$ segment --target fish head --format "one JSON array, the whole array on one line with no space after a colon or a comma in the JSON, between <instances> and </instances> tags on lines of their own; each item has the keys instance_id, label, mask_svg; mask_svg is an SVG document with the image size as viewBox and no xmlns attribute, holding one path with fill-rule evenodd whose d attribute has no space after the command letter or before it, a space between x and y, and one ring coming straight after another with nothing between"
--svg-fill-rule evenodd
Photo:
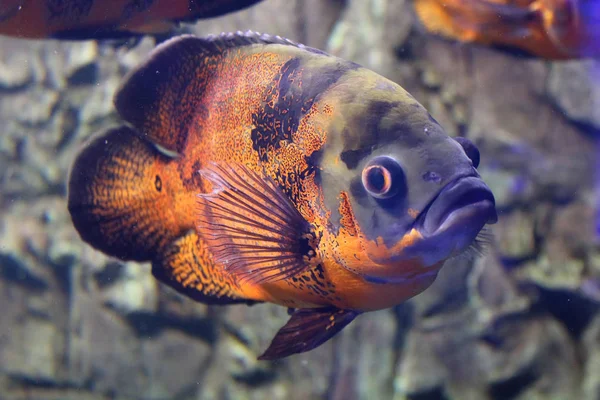
<instances>
[{"instance_id":1,"label":"fish head","mask_svg":"<svg viewBox=\"0 0 600 400\"><path fill-rule=\"evenodd\" d=\"M473 245L485 225L495 223L497 219L494 196L477 171L479 152L476 146L466 138L451 138L420 104L396 84L383 91L368 91L347 108L341 143L331 151L337 161L323 163L321 176L326 201L334 208L334 202L338 203L337 212L332 212L330 223L337 231L338 238L351 231L350 237L338 240L339 243L355 243L348 252L340 251L339 263L358 273L373 279L391 280L407 272L408 265L414 271L420 268L439 267L449 258L460 254Z\"/></svg>"}]
</instances>

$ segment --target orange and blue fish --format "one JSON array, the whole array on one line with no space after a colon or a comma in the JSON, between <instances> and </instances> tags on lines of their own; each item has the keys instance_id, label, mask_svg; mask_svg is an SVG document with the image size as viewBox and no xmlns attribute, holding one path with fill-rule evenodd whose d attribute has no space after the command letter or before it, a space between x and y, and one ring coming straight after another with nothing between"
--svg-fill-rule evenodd
<instances>
[{"instance_id":1,"label":"orange and blue fish","mask_svg":"<svg viewBox=\"0 0 600 400\"><path fill-rule=\"evenodd\" d=\"M40 39L51 38L73 40L100 39L120 39L150 34L170 33L180 22L192 22L200 19L216 17L246 8L262 0L1 0L0 5L0 35L4 35L32 39Z\"/></svg>"},{"instance_id":2,"label":"orange and blue fish","mask_svg":"<svg viewBox=\"0 0 600 400\"><path fill-rule=\"evenodd\" d=\"M397 84L361 66L279 37L241 32L205 38L184 35L159 45L146 61L128 75L115 96L115 107L126 123L97 135L84 147L72 166L68 187L68 206L73 223L83 240L102 252L121 259L152 263L152 274L161 282L198 301L206 304L273 303L290 308L291 318L277 334L261 359L275 359L310 350L334 336L361 313L392 307L416 295L432 284L445 261L478 247L486 225L497 221L494 196L477 171L480 157L476 146L465 138L451 138L419 102Z\"/></svg>"},{"instance_id":3,"label":"orange and blue fish","mask_svg":"<svg viewBox=\"0 0 600 400\"><path fill-rule=\"evenodd\" d=\"M527 55L552 60L562 60L582 58L595 58L600 56L600 3L596 0L414 0L415 11L422 23L428 31L448 38L465 42L473 42L514 51Z\"/></svg>"}]
</instances>

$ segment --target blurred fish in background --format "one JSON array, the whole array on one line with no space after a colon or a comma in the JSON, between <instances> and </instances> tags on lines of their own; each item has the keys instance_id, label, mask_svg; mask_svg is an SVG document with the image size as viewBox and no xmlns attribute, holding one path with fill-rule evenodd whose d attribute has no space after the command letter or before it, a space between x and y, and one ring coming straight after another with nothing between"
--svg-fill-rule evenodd
<instances>
[{"instance_id":1,"label":"blurred fish in background","mask_svg":"<svg viewBox=\"0 0 600 400\"><path fill-rule=\"evenodd\" d=\"M600 51L597 45L600 38L600 3L596 0L414 0L415 12L426 29L432 33L460 41L483 44L550 60L562 60L593 57L598 57Z\"/></svg>"},{"instance_id":2,"label":"blurred fish in background","mask_svg":"<svg viewBox=\"0 0 600 400\"><path fill-rule=\"evenodd\" d=\"M0 4L0 35L31 39L45 39L49 38L71 40L106 39L121 39L144 35L167 34L171 32L182 22L194 22L199 19L213 18L244 9L257 3L262 0L110 0L106 1L84 0L3 0Z\"/></svg>"}]
</instances>

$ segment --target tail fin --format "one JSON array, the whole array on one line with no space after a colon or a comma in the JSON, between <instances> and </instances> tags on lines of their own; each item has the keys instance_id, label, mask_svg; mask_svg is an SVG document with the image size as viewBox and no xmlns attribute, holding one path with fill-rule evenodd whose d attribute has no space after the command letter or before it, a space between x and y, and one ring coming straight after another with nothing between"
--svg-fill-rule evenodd
<instances>
[{"instance_id":1,"label":"tail fin","mask_svg":"<svg viewBox=\"0 0 600 400\"><path fill-rule=\"evenodd\" d=\"M256 303L240 295L234 280L213 262L205 246L193 229L194 224L193 213L187 212L195 203L195 197L191 196L192 206L186 204L181 195L183 188L178 176L172 173L174 163L168 164L171 160L130 128L123 126L108 131L92 139L78 156L73 166L69 182L68 207L73 223L83 240L108 255L126 260L143 261L152 261L154 277L180 292L198 301L209 304ZM190 215L189 222L182 216Z\"/></svg>"},{"instance_id":2,"label":"tail fin","mask_svg":"<svg viewBox=\"0 0 600 400\"><path fill-rule=\"evenodd\" d=\"M123 126L108 131L92 139L78 156L72 168L68 188L68 207L73 223L83 240L106 254L126 260L148 261L154 258L157 251L182 234L189 227L180 227L174 215L164 176L166 163L170 160L157 151L152 145L141 138L130 128Z\"/></svg>"}]
</instances>

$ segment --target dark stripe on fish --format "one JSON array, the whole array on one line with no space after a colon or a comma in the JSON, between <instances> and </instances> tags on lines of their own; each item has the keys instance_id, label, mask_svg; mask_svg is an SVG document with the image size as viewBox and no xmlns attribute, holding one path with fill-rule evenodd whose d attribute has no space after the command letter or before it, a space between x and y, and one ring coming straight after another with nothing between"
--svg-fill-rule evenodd
<instances>
[{"instance_id":1,"label":"dark stripe on fish","mask_svg":"<svg viewBox=\"0 0 600 400\"><path fill-rule=\"evenodd\" d=\"M200 14L204 18L211 18L223 15L232 12L243 10L261 1L262 0L233 0L227 1L223 0L217 1L195 0L189 0L188 7L192 15L191 16L181 20L181 22L191 21L195 21Z\"/></svg>"},{"instance_id":2,"label":"dark stripe on fish","mask_svg":"<svg viewBox=\"0 0 600 400\"><path fill-rule=\"evenodd\" d=\"M7 10L4 14L0 14L0 22L3 22L8 20L12 18L20 11L21 7L21 5L15 5L15 6Z\"/></svg>"},{"instance_id":3,"label":"dark stripe on fish","mask_svg":"<svg viewBox=\"0 0 600 400\"><path fill-rule=\"evenodd\" d=\"M274 78L272 84L265 90L264 107L253 115L253 128L251 134L251 139L253 143L253 148L258 154L261 161L268 162L271 152L281 147L282 142L291 142L292 134L297 131L300 121L324 92L337 82L348 70L347 68L338 68L324 71L320 74L312 76L309 82L303 81L301 60L293 57L282 66L278 75Z\"/></svg>"},{"instance_id":4,"label":"dark stripe on fish","mask_svg":"<svg viewBox=\"0 0 600 400\"><path fill-rule=\"evenodd\" d=\"M143 12L147 10L151 7L155 0L132 0L126 4L123 9L122 16L123 20L129 20L135 14Z\"/></svg>"},{"instance_id":5,"label":"dark stripe on fish","mask_svg":"<svg viewBox=\"0 0 600 400\"><path fill-rule=\"evenodd\" d=\"M93 37L96 40L117 40L130 39L133 37L140 37L145 34L127 31L126 30L120 31L116 25L107 25L105 26L95 26L84 28L70 29L56 32L49 36L50 38L62 40L88 40Z\"/></svg>"},{"instance_id":6,"label":"dark stripe on fish","mask_svg":"<svg viewBox=\"0 0 600 400\"><path fill-rule=\"evenodd\" d=\"M298 129L301 120L319 100L320 96L338 81L348 70L356 68L356 64L336 65L334 69L330 67L320 73L307 76L303 76L303 66L300 58L292 58L284 64L269 86L265 91L263 102L264 106L252 115L253 121L253 128L251 132L251 140L261 162L270 162L274 152L285 144L292 142L293 135ZM318 169L322 156L322 151L316 150L305 158L309 167L284 174L276 171L276 180L282 190L294 204L298 203L300 191L295 189L302 188L302 181L309 177L314 176L315 181L319 183Z\"/></svg>"},{"instance_id":7,"label":"dark stripe on fish","mask_svg":"<svg viewBox=\"0 0 600 400\"><path fill-rule=\"evenodd\" d=\"M343 135L345 147L340 154L340 158L346 165L348 169L355 169L364 157L372 153L372 146L389 141L381 139L387 137L387 132L382 132L380 125L382 120L388 113L401 105L400 102L380 101L373 101L365 105L366 111L362 114L357 114L356 117L360 122L360 129L356 129L357 124L350 123L348 128L344 129ZM406 123L409 127L411 123Z\"/></svg>"},{"instance_id":8,"label":"dark stripe on fish","mask_svg":"<svg viewBox=\"0 0 600 400\"><path fill-rule=\"evenodd\" d=\"M361 160L367 155L371 154L371 148L362 148L364 149L352 150L347 150L343 151L340 155L340 159L345 163L348 169L352 170L356 168Z\"/></svg>"},{"instance_id":9,"label":"dark stripe on fish","mask_svg":"<svg viewBox=\"0 0 600 400\"><path fill-rule=\"evenodd\" d=\"M251 139L253 143L253 148L258 154L261 161L268 162L269 157L269 153L281 146L281 141L291 141L292 130L296 130L301 116L298 112L298 102L303 100L301 95L299 98L294 98L292 93L288 96L290 85L290 77L295 75L300 64L299 58L293 58L284 64L281 68L279 73L274 79L265 92L264 107L252 115L254 127L251 132ZM310 106L315 99L304 99L310 101Z\"/></svg>"},{"instance_id":10,"label":"dark stripe on fish","mask_svg":"<svg viewBox=\"0 0 600 400\"><path fill-rule=\"evenodd\" d=\"M94 0L46 0L46 6L50 21L58 19L65 20L79 21L83 17L87 16L90 12L93 6Z\"/></svg>"}]
</instances>

